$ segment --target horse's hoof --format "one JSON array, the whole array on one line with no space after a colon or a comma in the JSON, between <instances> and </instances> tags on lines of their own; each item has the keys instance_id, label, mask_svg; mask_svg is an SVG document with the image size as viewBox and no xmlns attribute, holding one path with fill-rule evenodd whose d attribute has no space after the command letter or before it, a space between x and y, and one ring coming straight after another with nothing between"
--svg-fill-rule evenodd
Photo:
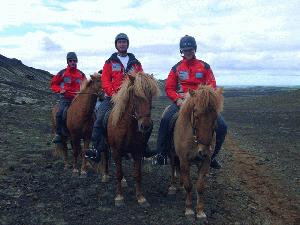
<instances>
[{"instance_id":1,"label":"horse's hoof","mask_svg":"<svg viewBox=\"0 0 300 225\"><path fill-rule=\"evenodd\" d=\"M109 175L103 175L102 178L101 182L103 183L107 183L109 180Z\"/></svg>"},{"instance_id":2,"label":"horse's hoof","mask_svg":"<svg viewBox=\"0 0 300 225\"><path fill-rule=\"evenodd\" d=\"M80 178L86 178L87 176L87 172L85 171L81 171Z\"/></svg>"},{"instance_id":3,"label":"horse's hoof","mask_svg":"<svg viewBox=\"0 0 300 225\"><path fill-rule=\"evenodd\" d=\"M123 187L125 187L123 188L128 187L127 182L125 178L124 177L121 181L122 188Z\"/></svg>"},{"instance_id":4,"label":"horse's hoof","mask_svg":"<svg viewBox=\"0 0 300 225\"><path fill-rule=\"evenodd\" d=\"M69 166L67 165L64 166L64 171L67 171L69 168Z\"/></svg>"},{"instance_id":5,"label":"horse's hoof","mask_svg":"<svg viewBox=\"0 0 300 225\"><path fill-rule=\"evenodd\" d=\"M206 214L202 211L203 212L197 213L197 215L196 216L198 220L203 220L204 222L207 218Z\"/></svg>"},{"instance_id":6,"label":"horse's hoof","mask_svg":"<svg viewBox=\"0 0 300 225\"><path fill-rule=\"evenodd\" d=\"M138 200L139 205L146 208L149 207L150 207L150 205L146 199L144 198L142 198Z\"/></svg>"},{"instance_id":7,"label":"horse's hoof","mask_svg":"<svg viewBox=\"0 0 300 225\"><path fill-rule=\"evenodd\" d=\"M115 199L115 206L117 207L121 207L125 205L124 201L124 197L120 196L117 196Z\"/></svg>"},{"instance_id":8,"label":"horse's hoof","mask_svg":"<svg viewBox=\"0 0 300 225\"><path fill-rule=\"evenodd\" d=\"M172 186L170 186L168 190L168 195L175 195L177 190L176 187Z\"/></svg>"},{"instance_id":9,"label":"horse's hoof","mask_svg":"<svg viewBox=\"0 0 300 225\"><path fill-rule=\"evenodd\" d=\"M72 176L76 176L79 175L79 170L77 169L73 169L72 172Z\"/></svg>"},{"instance_id":10,"label":"horse's hoof","mask_svg":"<svg viewBox=\"0 0 300 225\"><path fill-rule=\"evenodd\" d=\"M195 213L194 212L192 209L186 209L185 212L185 216L188 218L194 218Z\"/></svg>"}]
</instances>

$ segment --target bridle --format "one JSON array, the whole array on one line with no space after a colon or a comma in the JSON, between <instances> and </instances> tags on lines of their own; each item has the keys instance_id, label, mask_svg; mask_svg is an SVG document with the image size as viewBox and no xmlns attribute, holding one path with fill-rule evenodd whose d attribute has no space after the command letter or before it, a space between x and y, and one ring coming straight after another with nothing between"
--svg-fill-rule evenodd
<instances>
[{"instance_id":1,"label":"bridle","mask_svg":"<svg viewBox=\"0 0 300 225\"><path fill-rule=\"evenodd\" d=\"M194 109L192 112L192 117L191 121L192 129L193 139L194 143L198 144L196 145L200 145L200 144L205 146L208 147L212 144L210 143L206 143L199 138L197 136L197 131L195 123ZM213 133L212 134L213 136Z\"/></svg>"},{"instance_id":2,"label":"bridle","mask_svg":"<svg viewBox=\"0 0 300 225\"><path fill-rule=\"evenodd\" d=\"M130 113L128 113L129 116L138 122L140 119L145 118L151 118L151 111L148 113L144 115L139 115L137 112L136 107L136 103L134 102L132 109ZM151 125L146 131L144 131L145 133L149 131L151 129L152 129Z\"/></svg>"}]
</instances>

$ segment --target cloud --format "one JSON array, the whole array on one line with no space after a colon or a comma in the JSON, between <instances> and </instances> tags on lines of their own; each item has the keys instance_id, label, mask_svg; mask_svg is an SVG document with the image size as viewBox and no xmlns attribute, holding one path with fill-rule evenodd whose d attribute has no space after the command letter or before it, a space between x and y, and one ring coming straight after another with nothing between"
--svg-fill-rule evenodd
<instances>
[{"instance_id":1,"label":"cloud","mask_svg":"<svg viewBox=\"0 0 300 225\"><path fill-rule=\"evenodd\" d=\"M43 50L48 52L49 50L49 52L58 51L62 50L62 47L58 44L54 43L49 37L45 37L43 40L43 44L42 48Z\"/></svg>"},{"instance_id":2,"label":"cloud","mask_svg":"<svg viewBox=\"0 0 300 225\"><path fill-rule=\"evenodd\" d=\"M75 51L78 55L80 68L88 74L100 69L107 58L115 51L114 44L114 36L121 31L127 33L130 39L130 50L140 59L146 72L155 73L160 78L166 78L171 67L181 59L179 52L179 39L186 34L194 36L197 42L197 56L210 64L216 74L217 78L227 74L246 74L253 73L260 74L265 73L278 75L278 71L285 71L290 74L299 74L300 48L300 27L298 23L300 16L298 12L300 4L298 0L285 1L281 0L268 1L250 0L241 1L235 0L228 1L206 0L188 0L184 1L174 0L115 1L103 0L88 1L82 0L71 1L13 0L1 4L0 13L0 33L1 53L9 57L19 58L26 64L55 73L65 66L65 54L69 51Z\"/></svg>"}]
</instances>

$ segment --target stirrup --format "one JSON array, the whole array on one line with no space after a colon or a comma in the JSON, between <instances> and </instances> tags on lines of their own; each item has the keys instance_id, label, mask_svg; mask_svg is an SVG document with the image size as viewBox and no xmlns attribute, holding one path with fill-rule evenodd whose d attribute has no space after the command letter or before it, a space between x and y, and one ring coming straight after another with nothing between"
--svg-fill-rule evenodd
<instances>
[{"instance_id":1,"label":"stirrup","mask_svg":"<svg viewBox=\"0 0 300 225\"><path fill-rule=\"evenodd\" d=\"M168 163L167 156L161 155L163 154L158 154L156 160L156 164L161 165L167 165Z\"/></svg>"},{"instance_id":2,"label":"stirrup","mask_svg":"<svg viewBox=\"0 0 300 225\"><path fill-rule=\"evenodd\" d=\"M101 160L101 153L99 153L99 152L93 145L92 148L88 149L85 154L85 158L92 161L96 163L99 163Z\"/></svg>"},{"instance_id":3,"label":"stirrup","mask_svg":"<svg viewBox=\"0 0 300 225\"><path fill-rule=\"evenodd\" d=\"M53 143L57 144L62 142L62 137L63 136L56 134L52 141Z\"/></svg>"}]
</instances>

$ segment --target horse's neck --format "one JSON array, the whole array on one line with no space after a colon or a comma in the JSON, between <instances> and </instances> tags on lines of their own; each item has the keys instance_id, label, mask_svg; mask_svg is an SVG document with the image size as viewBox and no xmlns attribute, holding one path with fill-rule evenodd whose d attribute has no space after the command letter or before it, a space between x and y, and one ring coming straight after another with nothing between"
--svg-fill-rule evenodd
<instances>
[{"instance_id":1,"label":"horse's neck","mask_svg":"<svg viewBox=\"0 0 300 225\"><path fill-rule=\"evenodd\" d=\"M89 112L93 111L96 103L97 97L96 95L92 94L94 92L88 88L87 89L77 96L72 103L73 106L79 107L84 110L82 110L82 112L91 113Z\"/></svg>"}]
</instances>

